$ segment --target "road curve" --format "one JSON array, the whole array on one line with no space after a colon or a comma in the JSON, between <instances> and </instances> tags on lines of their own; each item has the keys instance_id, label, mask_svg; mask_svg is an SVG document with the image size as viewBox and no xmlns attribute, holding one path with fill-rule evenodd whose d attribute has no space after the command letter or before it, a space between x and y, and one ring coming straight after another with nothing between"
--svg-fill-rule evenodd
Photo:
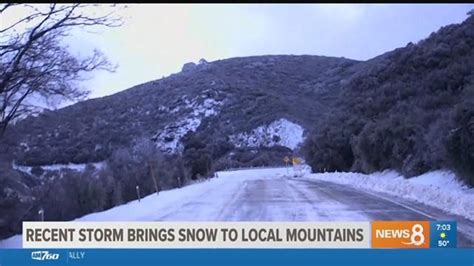
<instances>
[{"instance_id":1,"label":"road curve","mask_svg":"<svg viewBox=\"0 0 474 266\"><path fill-rule=\"evenodd\" d=\"M437 209L390 196L364 191L360 191L347 186L311 179L270 175L251 178L242 178L242 182L235 182L238 177L234 177L234 182L220 188L216 188L190 200L156 220L177 221L325 221L358 221L391 220L454 220L458 222L458 247L474 247L474 223L461 217L447 214Z\"/></svg>"}]
</instances>

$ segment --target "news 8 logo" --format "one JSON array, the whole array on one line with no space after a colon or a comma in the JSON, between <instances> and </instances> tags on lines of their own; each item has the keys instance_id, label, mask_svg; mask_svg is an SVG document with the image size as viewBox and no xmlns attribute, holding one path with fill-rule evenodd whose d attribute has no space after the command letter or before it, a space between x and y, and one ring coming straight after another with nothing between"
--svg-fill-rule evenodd
<instances>
[{"instance_id":1,"label":"news 8 logo","mask_svg":"<svg viewBox=\"0 0 474 266\"><path fill-rule=\"evenodd\" d=\"M372 248L429 248L430 238L430 225L429 221L374 221L372 224Z\"/></svg>"},{"instance_id":2,"label":"news 8 logo","mask_svg":"<svg viewBox=\"0 0 474 266\"><path fill-rule=\"evenodd\" d=\"M431 236L430 237L431 241L430 242L430 248L457 248L457 223L454 221L437 221L435 222L431 222L430 227Z\"/></svg>"}]
</instances>

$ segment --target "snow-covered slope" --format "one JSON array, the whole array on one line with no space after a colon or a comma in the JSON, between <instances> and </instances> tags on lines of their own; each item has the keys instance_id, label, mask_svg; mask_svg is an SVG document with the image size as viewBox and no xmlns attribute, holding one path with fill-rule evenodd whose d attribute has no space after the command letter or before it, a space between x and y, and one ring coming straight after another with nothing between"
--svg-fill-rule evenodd
<instances>
[{"instance_id":1,"label":"snow-covered slope","mask_svg":"<svg viewBox=\"0 0 474 266\"><path fill-rule=\"evenodd\" d=\"M222 106L223 102L215 100L211 98L207 98L200 102L199 101L199 96L191 100L184 96L182 98L184 105L176 107L169 111L173 114L177 113L182 109L189 110L186 114L172 123L167 125L164 129L160 130L153 138L157 143L158 147L164 152L173 153L178 152L182 149L180 141L182 137L191 131L195 131L199 126L203 118L215 115L217 115L219 111L219 107Z\"/></svg>"},{"instance_id":2,"label":"snow-covered slope","mask_svg":"<svg viewBox=\"0 0 474 266\"><path fill-rule=\"evenodd\" d=\"M230 141L238 147L248 147L271 146L278 145L287 147L293 150L304 141L304 128L297 124L285 119L279 119L267 125L258 127L248 133L244 132L230 136Z\"/></svg>"}]
</instances>

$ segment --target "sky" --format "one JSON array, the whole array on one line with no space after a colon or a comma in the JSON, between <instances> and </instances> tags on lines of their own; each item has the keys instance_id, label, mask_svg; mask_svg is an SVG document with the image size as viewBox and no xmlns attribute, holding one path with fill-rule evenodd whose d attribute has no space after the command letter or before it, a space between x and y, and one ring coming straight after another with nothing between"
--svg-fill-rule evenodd
<instances>
[{"instance_id":1,"label":"sky","mask_svg":"<svg viewBox=\"0 0 474 266\"><path fill-rule=\"evenodd\" d=\"M117 64L118 68L114 73L102 71L95 72L82 85L91 91L90 99L112 94L139 84L164 77L180 71L183 64L197 61L202 58L211 61L234 57L275 54L285 54L300 55L304 54L343 57L359 60L366 60L399 47L403 47L409 42L417 42L445 25L462 22L467 17L466 13L474 8L474 4L302 4L295 5L277 4L223 4L219 5L203 4L198 5L140 4L123 7L116 13L123 17L124 24L117 28L99 28L87 31L81 30L74 31L67 41L72 51L85 56L95 48L102 51L112 63Z\"/></svg>"}]
</instances>

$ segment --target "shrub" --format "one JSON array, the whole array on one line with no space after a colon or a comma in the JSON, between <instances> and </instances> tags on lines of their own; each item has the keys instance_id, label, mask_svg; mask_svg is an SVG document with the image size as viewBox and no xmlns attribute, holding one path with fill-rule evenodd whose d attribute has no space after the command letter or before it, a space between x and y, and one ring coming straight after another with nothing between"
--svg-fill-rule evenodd
<instances>
[{"instance_id":1,"label":"shrub","mask_svg":"<svg viewBox=\"0 0 474 266\"><path fill-rule=\"evenodd\" d=\"M32 166L31 173L31 174L37 177L40 177L44 172L44 170L39 166L34 166L33 168Z\"/></svg>"},{"instance_id":2,"label":"shrub","mask_svg":"<svg viewBox=\"0 0 474 266\"><path fill-rule=\"evenodd\" d=\"M471 186L474 186L474 101L467 101L457 106L454 119L454 127L451 131L451 133L447 142L447 148L448 154L451 159L451 163L458 174L465 182Z\"/></svg>"}]
</instances>

